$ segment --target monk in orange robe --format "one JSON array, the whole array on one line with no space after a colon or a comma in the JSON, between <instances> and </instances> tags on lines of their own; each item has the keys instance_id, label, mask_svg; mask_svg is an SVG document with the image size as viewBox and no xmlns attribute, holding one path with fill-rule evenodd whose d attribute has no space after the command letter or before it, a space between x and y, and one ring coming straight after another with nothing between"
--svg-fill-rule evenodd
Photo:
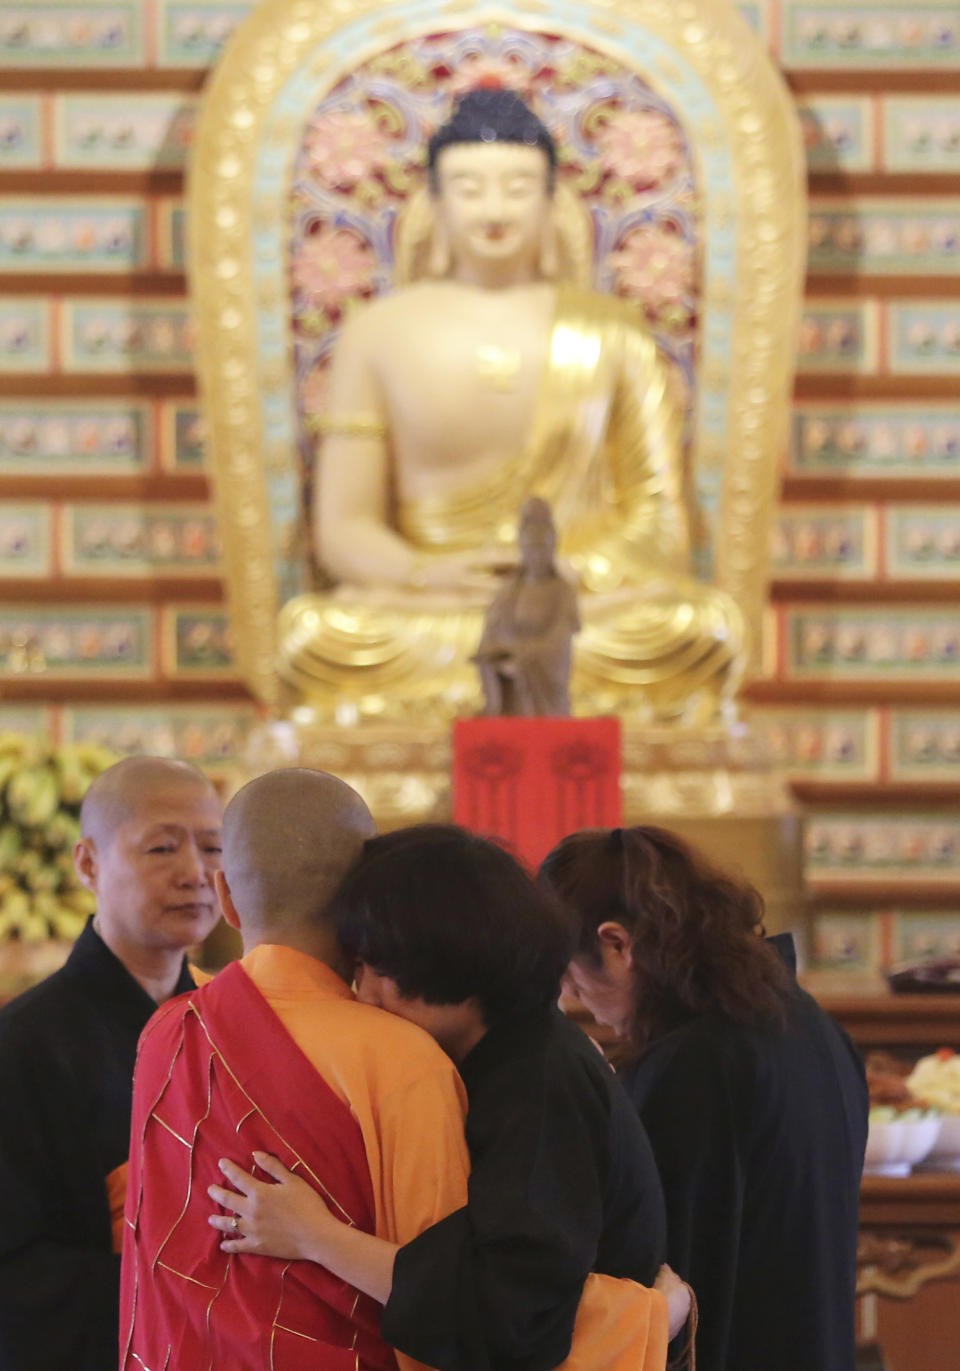
<instances>
[{"instance_id":1,"label":"monk in orange robe","mask_svg":"<svg viewBox=\"0 0 960 1371\"><path fill-rule=\"evenodd\" d=\"M244 935L245 956L205 986L172 1001L152 1019L142 1037L136 1072L121 1286L121 1369L199 1371L215 1366L237 1371L385 1371L418 1363L396 1355L380 1335L380 1306L348 1283L310 1262L261 1262L223 1253L207 1223L206 1188L219 1176L218 1159L240 1148L270 1150L314 1186L344 1223L395 1242L405 1243L463 1202L468 1162L463 1133L464 1092L452 1063L420 1029L356 1001L347 985L352 973L322 912L337 882L374 829L367 807L348 786L323 773L293 769L267 774L242 789L228 807L223 829L224 869L217 881L222 906Z\"/></svg>"}]
</instances>

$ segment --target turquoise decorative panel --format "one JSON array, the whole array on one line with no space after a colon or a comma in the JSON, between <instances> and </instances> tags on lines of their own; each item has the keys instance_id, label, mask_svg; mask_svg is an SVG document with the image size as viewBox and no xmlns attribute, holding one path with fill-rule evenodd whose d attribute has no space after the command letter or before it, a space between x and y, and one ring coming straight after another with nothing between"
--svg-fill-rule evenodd
<instances>
[{"instance_id":1,"label":"turquoise decorative panel","mask_svg":"<svg viewBox=\"0 0 960 1371\"><path fill-rule=\"evenodd\" d=\"M817 172L858 171L872 170L874 163L872 140L872 101L870 97L815 95L804 98L797 104L803 132L809 170Z\"/></svg>"},{"instance_id":2,"label":"turquoise decorative panel","mask_svg":"<svg viewBox=\"0 0 960 1371\"><path fill-rule=\"evenodd\" d=\"M192 372L193 329L186 304L164 300L116 299L85 300L66 301L63 312L63 355L66 369L81 372L121 373L138 372Z\"/></svg>"},{"instance_id":3,"label":"turquoise decorative panel","mask_svg":"<svg viewBox=\"0 0 960 1371\"><path fill-rule=\"evenodd\" d=\"M907 962L960 955L960 911L911 911L897 912L894 922L894 954L896 962Z\"/></svg>"},{"instance_id":4,"label":"turquoise decorative panel","mask_svg":"<svg viewBox=\"0 0 960 1371\"><path fill-rule=\"evenodd\" d=\"M168 676L198 679L231 679L235 676L229 630L229 617L225 609L190 606L167 606L164 610L164 671Z\"/></svg>"},{"instance_id":5,"label":"turquoise decorative panel","mask_svg":"<svg viewBox=\"0 0 960 1371\"><path fill-rule=\"evenodd\" d=\"M960 506L926 506L908 505L888 507L885 512L885 544L888 575L892 577L942 579L960 579Z\"/></svg>"},{"instance_id":6,"label":"turquoise decorative panel","mask_svg":"<svg viewBox=\"0 0 960 1371\"><path fill-rule=\"evenodd\" d=\"M773 577L783 579L839 579L862 580L871 578L877 571L877 541L873 512L860 507L811 505L799 506L791 504L782 508L772 531L771 570Z\"/></svg>"},{"instance_id":7,"label":"turquoise decorative panel","mask_svg":"<svg viewBox=\"0 0 960 1371\"><path fill-rule=\"evenodd\" d=\"M886 96L883 106L884 168L892 172L943 172L960 171L960 110L956 98L949 96L934 97Z\"/></svg>"},{"instance_id":8,"label":"turquoise decorative panel","mask_svg":"<svg viewBox=\"0 0 960 1371\"><path fill-rule=\"evenodd\" d=\"M65 572L78 575L129 576L162 575L217 576L219 551L215 517L207 505L175 504L84 504L67 505L63 510L64 532L63 560Z\"/></svg>"},{"instance_id":9,"label":"turquoise decorative panel","mask_svg":"<svg viewBox=\"0 0 960 1371\"><path fill-rule=\"evenodd\" d=\"M960 821L951 815L928 813L905 814L813 811L808 817L805 839L805 868L808 879L856 882L874 880L909 883L917 880L953 882L960 878Z\"/></svg>"},{"instance_id":10,"label":"turquoise decorative panel","mask_svg":"<svg viewBox=\"0 0 960 1371\"><path fill-rule=\"evenodd\" d=\"M172 401L163 405L161 427L161 460L164 468L186 472L200 472L204 467L205 422L196 403L192 401Z\"/></svg>"},{"instance_id":11,"label":"turquoise decorative panel","mask_svg":"<svg viewBox=\"0 0 960 1371\"><path fill-rule=\"evenodd\" d=\"M16 503L5 501L0 504L0 578L15 578L19 576L46 576L52 570L51 511L47 504L35 501Z\"/></svg>"},{"instance_id":12,"label":"turquoise decorative panel","mask_svg":"<svg viewBox=\"0 0 960 1371\"><path fill-rule=\"evenodd\" d=\"M79 199L60 197L39 197L29 200L19 196L0 196L0 272L45 272L82 271L95 273L128 272L147 265L146 206L142 201L116 198Z\"/></svg>"},{"instance_id":13,"label":"turquoise decorative panel","mask_svg":"<svg viewBox=\"0 0 960 1371\"><path fill-rule=\"evenodd\" d=\"M65 169L120 170L179 169L184 167L194 131L197 103L195 97L179 93L124 92L120 93L80 93L60 94L55 100L55 165Z\"/></svg>"},{"instance_id":14,"label":"turquoise decorative panel","mask_svg":"<svg viewBox=\"0 0 960 1371\"><path fill-rule=\"evenodd\" d=\"M42 160L42 109L40 96L0 96L0 169L27 169L39 167Z\"/></svg>"},{"instance_id":15,"label":"turquoise decorative panel","mask_svg":"<svg viewBox=\"0 0 960 1371\"><path fill-rule=\"evenodd\" d=\"M891 370L917 374L960 373L960 300L942 304L925 301L893 303L889 306Z\"/></svg>"},{"instance_id":16,"label":"turquoise decorative panel","mask_svg":"<svg viewBox=\"0 0 960 1371\"><path fill-rule=\"evenodd\" d=\"M153 667L152 612L148 606L106 608L100 605L49 608L35 605L0 605L0 678L24 677L124 679L150 676Z\"/></svg>"},{"instance_id":17,"label":"turquoise decorative panel","mask_svg":"<svg viewBox=\"0 0 960 1371\"><path fill-rule=\"evenodd\" d=\"M255 0L199 0L157 0L158 65L175 67L193 66L204 67L213 64L237 25L254 6Z\"/></svg>"},{"instance_id":18,"label":"turquoise decorative panel","mask_svg":"<svg viewBox=\"0 0 960 1371\"><path fill-rule=\"evenodd\" d=\"M64 711L63 728L65 740L93 742L122 754L139 753L182 758L211 769L241 759L247 734L257 718L253 705L221 703L215 706L196 704L136 707L74 707Z\"/></svg>"},{"instance_id":19,"label":"turquoise decorative panel","mask_svg":"<svg viewBox=\"0 0 960 1371\"><path fill-rule=\"evenodd\" d=\"M838 68L865 69L960 67L960 13L954 0L925 3L920 0L870 0L865 3L783 0L782 25L782 59L787 68Z\"/></svg>"},{"instance_id":20,"label":"turquoise decorative panel","mask_svg":"<svg viewBox=\"0 0 960 1371\"><path fill-rule=\"evenodd\" d=\"M869 372L875 370L877 363L877 307L875 302L867 301L830 302L817 300L808 302L801 324L798 369L804 372Z\"/></svg>"},{"instance_id":21,"label":"turquoise decorative panel","mask_svg":"<svg viewBox=\"0 0 960 1371\"><path fill-rule=\"evenodd\" d=\"M889 766L891 780L902 782L932 781L957 783L960 773L960 711L928 708L920 709L899 708L891 711L890 725Z\"/></svg>"},{"instance_id":22,"label":"turquoise decorative panel","mask_svg":"<svg viewBox=\"0 0 960 1371\"><path fill-rule=\"evenodd\" d=\"M159 266L176 270L184 270L186 263L186 208L180 201L165 201L159 207Z\"/></svg>"},{"instance_id":23,"label":"turquoise decorative panel","mask_svg":"<svg viewBox=\"0 0 960 1371\"><path fill-rule=\"evenodd\" d=\"M48 302L44 299L8 297L0 300L0 372L47 372L51 365L51 346Z\"/></svg>"},{"instance_id":24,"label":"turquoise decorative panel","mask_svg":"<svg viewBox=\"0 0 960 1371\"><path fill-rule=\"evenodd\" d=\"M847 911L816 913L813 923L812 964L815 969L861 973L876 972L880 965L882 941L880 915Z\"/></svg>"},{"instance_id":25,"label":"turquoise decorative panel","mask_svg":"<svg viewBox=\"0 0 960 1371\"><path fill-rule=\"evenodd\" d=\"M0 399L0 475L125 474L143 470L149 465L150 417L148 406L127 402L95 401L21 401Z\"/></svg>"},{"instance_id":26,"label":"turquoise decorative panel","mask_svg":"<svg viewBox=\"0 0 960 1371\"><path fill-rule=\"evenodd\" d=\"M808 707L756 709L751 717L758 730L767 738L777 761L791 778L824 781L868 782L877 779L879 764L879 716L876 710L821 709Z\"/></svg>"},{"instance_id":27,"label":"turquoise decorative panel","mask_svg":"<svg viewBox=\"0 0 960 1371\"><path fill-rule=\"evenodd\" d=\"M140 0L128 0L124 3L68 3L64 0L52 3L37 0L23 5L7 0L0 12L0 67L108 67L141 65L143 61L141 17L144 7Z\"/></svg>"},{"instance_id":28,"label":"turquoise decorative panel","mask_svg":"<svg viewBox=\"0 0 960 1371\"><path fill-rule=\"evenodd\" d=\"M855 406L803 404L796 405L792 422L788 468L791 475L825 476L834 474L845 479L914 476L923 480L960 475L960 407L932 403L927 406L874 404Z\"/></svg>"},{"instance_id":29,"label":"turquoise decorative panel","mask_svg":"<svg viewBox=\"0 0 960 1371\"><path fill-rule=\"evenodd\" d=\"M808 264L811 271L819 273L907 274L945 276L960 275L960 200L930 201L916 197L906 200L813 200L810 207Z\"/></svg>"},{"instance_id":30,"label":"turquoise decorative panel","mask_svg":"<svg viewBox=\"0 0 960 1371\"><path fill-rule=\"evenodd\" d=\"M790 608L786 613L786 675L800 679L824 678L854 680L875 679L960 680L960 617L952 607L940 610L889 608Z\"/></svg>"}]
</instances>

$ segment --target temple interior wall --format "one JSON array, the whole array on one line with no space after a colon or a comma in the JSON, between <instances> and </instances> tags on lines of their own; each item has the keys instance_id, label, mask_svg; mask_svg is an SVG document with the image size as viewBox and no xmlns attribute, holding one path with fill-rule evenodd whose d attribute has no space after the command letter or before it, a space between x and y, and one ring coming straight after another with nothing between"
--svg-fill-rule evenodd
<instances>
[{"instance_id":1,"label":"temple interior wall","mask_svg":"<svg viewBox=\"0 0 960 1371\"><path fill-rule=\"evenodd\" d=\"M863 976L905 958L960 950L960 264L960 12L955 4L757 0L741 7L765 38L797 101L807 137L811 210L806 312L764 635L764 667L747 696L808 808L806 874L816 896L815 957L822 967ZM3 4L0 34L0 727L48 731L57 739L95 738L117 749L185 754L222 775L256 715L233 667L194 382L184 256L184 173L199 90L218 51L250 5L236 0L128 0L57 6L30 1ZM57 648L45 657L22 648L37 639Z\"/></svg>"}]
</instances>

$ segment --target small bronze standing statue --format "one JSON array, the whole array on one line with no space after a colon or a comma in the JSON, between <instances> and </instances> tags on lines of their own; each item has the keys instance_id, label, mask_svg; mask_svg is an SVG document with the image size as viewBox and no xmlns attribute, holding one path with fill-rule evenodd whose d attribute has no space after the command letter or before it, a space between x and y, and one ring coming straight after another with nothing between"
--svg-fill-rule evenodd
<instances>
[{"instance_id":1,"label":"small bronze standing statue","mask_svg":"<svg viewBox=\"0 0 960 1371\"><path fill-rule=\"evenodd\" d=\"M520 565L487 609L481 641L474 660L479 669L487 716L569 716L572 637L581 629L575 590L555 567L556 533L550 507L543 499L533 497L522 506L518 535Z\"/></svg>"}]
</instances>

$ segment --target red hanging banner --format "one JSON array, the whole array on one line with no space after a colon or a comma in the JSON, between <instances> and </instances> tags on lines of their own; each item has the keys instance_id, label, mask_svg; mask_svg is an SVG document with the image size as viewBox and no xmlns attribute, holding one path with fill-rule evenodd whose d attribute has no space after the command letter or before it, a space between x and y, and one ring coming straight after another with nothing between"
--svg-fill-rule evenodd
<instances>
[{"instance_id":1,"label":"red hanging banner","mask_svg":"<svg viewBox=\"0 0 960 1371\"><path fill-rule=\"evenodd\" d=\"M503 718L462 719L454 725L453 768L453 820L469 830L503 839L530 867L536 867L557 840L578 829L619 826L622 814L620 721L615 718Z\"/></svg>"}]
</instances>

